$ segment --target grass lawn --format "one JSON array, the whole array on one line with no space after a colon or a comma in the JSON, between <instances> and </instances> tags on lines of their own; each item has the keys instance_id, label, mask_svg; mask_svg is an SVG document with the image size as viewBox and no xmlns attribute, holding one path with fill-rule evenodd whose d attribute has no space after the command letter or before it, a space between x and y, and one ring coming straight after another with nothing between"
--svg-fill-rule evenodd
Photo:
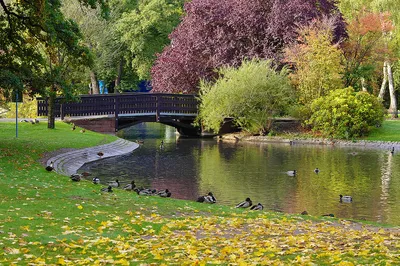
<instances>
[{"instance_id":1,"label":"grass lawn","mask_svg":"<svg viewBox=\"0 0 400 266\"><path fill-rule=\"evenodd\" d=\"M381 127L375 129L371 132L370 132L369 136L364 139L368 140L372 140L377 141L377 140L386 141L399 141L400 143L400 120L385 120L382 125Z\"/></svg>"},{"instance_id":2,"label":"grass lawn","mask_svg":"<svg viewBox=\"0 0 400 266\"><path fill-rule=\"evenodd\" d=\"M115 189L113 193L100 193L100 186L87 181L73 182L67 177L46 170L38 161L43 154L63 148L81 148L111 142L116 137L88 132L84 134L70 130L70 126L57 122L55 130L48 130L45 123L34 125L26 123L21 124L19 138L15 138L15 126L11 123L0 123L0 248L0 265L109 265L164 264L187 265L197 264L282 265L307 265L313 263L317 265L343 265L372 264L381 265L400 264L400 230L396 228L385 228L329 218L325 219L299 215L287 215L265 211L257 212L236 209L226 206L205 204L168 198L138 196L134 193ZM386 122L381 129L386 129Z\"/></svg>"}]
</instances>

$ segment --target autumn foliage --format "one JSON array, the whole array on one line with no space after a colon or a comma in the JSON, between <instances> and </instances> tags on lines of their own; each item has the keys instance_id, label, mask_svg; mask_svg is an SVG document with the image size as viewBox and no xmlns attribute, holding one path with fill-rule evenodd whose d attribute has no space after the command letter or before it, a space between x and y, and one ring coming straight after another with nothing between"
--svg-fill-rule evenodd
<instances>
[{"instance_id":1,"label":"autumn foliage","mask_svg":"<svg viewBox=\"0 0 400 266\"><path fill-rule=\"evenodd\" d=\"M194 0L185 5L186 14L181 23L170 36L171 44L159 55L152 69L152 80L153 90L157 92L176 92L193 93L197 92L200 78L211 80L216 76L215 69L225 65L237 66L246 58L272 59L278 64L282 57L282 49L290 43L297 39L297 26L306 24L321 15L333 16L339 13L331 0L300 0L286 1L258 0L254 1L240 0L223 0L219 1L205 0ZM335 33L336 37L344 35L344 25L339 16L336 21L337 25Z\"/></svg>"},{"instance_id":2,"label":"autumn foliage","mask_svg":"<svg viewBox=\"0 0 400 266\"><path fill-rule=\"evenodd\" d=\"M316 98L327 95L329 91L342 87L342 75L343 70L342 63L342 53L338 46L333 40L334 21L330 19L325 18L321 20L315 20L308 25L300 28L298 42L285 49L285 61L292 66L293 72L289 75L298 92L300 104L310 104Z\"/></svg>"},{"instance_id":3,"label":"autumn foliage","mask_svg":"<svg viewBox=\"0 0 400 266\"><path fill-rule=\"evenodd\" d=\"M364 9L357 14L353 20L349 21L347 27L348 37L342 46L345 59L345 86L352 86L357 89L361 86L360 79L366 79L366 86L371 87L376 90L378 86L376 78L381 76L381 70L386 56L390 56L390 47L386 46L385 38L394 28L393 22L390 19L390 14L387 12L382 13L376 12L371 12Z\"/></svg>"}]
</instances>

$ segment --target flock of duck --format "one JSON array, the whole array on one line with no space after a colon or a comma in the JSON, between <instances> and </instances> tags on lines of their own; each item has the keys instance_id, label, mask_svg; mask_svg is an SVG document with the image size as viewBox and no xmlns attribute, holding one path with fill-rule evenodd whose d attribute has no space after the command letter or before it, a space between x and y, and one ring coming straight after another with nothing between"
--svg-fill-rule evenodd
<instances>
[{"instance_id":1,"label":"flock of duck","mask_svg":"<svg viewBox=\"0 0 400 266\"><path fill-rule=\"evenodd\" d=\"M155 189L146 188L142 187L136 187L135 181L133 180L127 184L123 186L122 187L122 182L121 182L117 179L112 181L108 181L106 187L101 188L100 192L107 192L111 193L113 192L113 188L122 188L123 190L130 191L134 191L139 195L151 196L156 195L162 197L171 197L172 193L167 189L158 191ZM70 177L72 181L79 182L82 178L83 177L90 176L90 173L84 172L81 174L72 174ZM95 184L100 184L101 182L99 178L97 177L93 177L92 179L92 183Z\"/></svg>"},{"instance_id":2,"label":"flock of duck","mask_svg":"<svg viewBox=\"0 0 400 266\"><path fill-rule=\"evenodd\" d=\"M107 182L107 187L102 188L100 192L106 192L110 193L113 192L113 188L118 188L120 187L124 190L131 191L135 191L139 195L151 196L156 195L162 197L171 197L172 193L167 189L158 191L154 189L140 187L136 187L135 181L133 180L129 183L122 187L120 182L117 178L116 180ZM254 205L249 197L243 201L239 203L234 207L239 208L249 208L249 206L251 210L263 210L264 208L261 203ZM211 204L216 203L216 199L211 191L208 194L198 197L197 202L204 203L209 203ZM78 182L84 177L90 176L90 173L85 172L81 174L72 174L70 177L72 181ZM345 203L351 203L353 200L351 196L345 195L339 195L339 201ZM50 162L50 164L44 168L48 171L54 170L54 162ZM297 172L296 170L290 170L285 173L289 176L296 176ZM98 177L94 177L91 181L95 184L100 184L100 180ZM100 151L96 154L101 158L103 157L104 153ZM319 168L315 168L313 172L317 174L321 172ZM163 148L164 144L162 141L160 148ZM308 214L305 210L302 214ZM329 216L333 217L333 214L323 216ZM394 148L391 151L392 154L394 152Z\"/></svg>"},{"instance_id":3,"label":"flock of duck","mask_svg":"<svg viewBox=\"0 0 400 266\"><path fill-rule=\"evenodd\" d=\"M264 206L260 203L257 204L252 206L252 202L250 198L246 198L245 200L239 203L234 207L239 208L245 208L252 207L249 209L254 210L263 210ZM209 203L211 204L216 203L216 199L211 191L206 195L198 197L197 202L204 203Z\"/></svg>"}]
</instances>

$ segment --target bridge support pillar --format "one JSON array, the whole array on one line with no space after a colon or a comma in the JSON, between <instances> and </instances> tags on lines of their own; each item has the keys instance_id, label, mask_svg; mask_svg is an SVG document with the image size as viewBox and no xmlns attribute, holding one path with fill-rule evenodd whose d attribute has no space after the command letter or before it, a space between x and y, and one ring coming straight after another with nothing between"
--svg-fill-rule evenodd
<instances>
[{"instance_id":1,"label":"bridge support pillar","mask_svg":"<svg viewBox=\"0 0 400 266\"><path fill-rule=\"evenodd\" d=\"M101 133L115 133L116 129L115 125L116 121L113 117L108 117L103 118L83 119L67 119L63 120L66 122L73 122L75 125L86 129L89 130Z\"/></svg>"}]
</instances>

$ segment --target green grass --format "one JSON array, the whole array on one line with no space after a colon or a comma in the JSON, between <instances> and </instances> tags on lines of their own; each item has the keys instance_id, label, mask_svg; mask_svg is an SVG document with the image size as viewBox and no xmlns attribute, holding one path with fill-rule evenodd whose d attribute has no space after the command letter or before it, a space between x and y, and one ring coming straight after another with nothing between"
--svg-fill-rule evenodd
<instances>
[{"instance_id":1,"label":"green grass","mask_svg":"<svg viewBox=\"0 0 400 266\"><path fill-rule=\"evenodd\" d=\"M366 140L381 141L400 141L400 120L385 120L382 125L381 127L377 128L370 132L369 136L365 138Z\"/></svg>"},{"instance_id":2,"label":"green grass","mask_svg":"<svg viewBox=\"0 0 400 266\"><path fill-rule=\"evenodd\" d=\"M146 197L116 189L114 193L100 193L100 187L87 181L71 182L68 177L46 171L38 161L43 154L63 148L80 148L112 142L116 137L88 132L71 131L69 125L57 123L55 130L48 130L44 123L37 125L21 124L19 138L15 138L15 126L11 123L0 123L0 241L0 265L73 265L124 265L145 263L185 265L192 264L283 264L304 265L310 263L321 265L340 264L344 265L365 264L400 263L397 252L400 246L399 233L392 233L386 229L381 231L371 230L372 226L366 226L362 230L352 228L352 223L331 218L319 219L315 217L282 214L270 212L253 212L220 205L210 205L170 198Z\"/></svg>"},{"instance_id":3,"label":"green grass","mask_svg":"<svg viewBox=\"0 0 400 266\"><path fill-rule=\"evenodd\" d=\"M382 141L400 142L400 120L386 120L382 123L381 127L375 128L370 132L368 136L354 139L354 141L359 140ZM292 133L281 133L276 136L279 137L289 139L297 138L298 139L309 139L318 138L321 136L316 135L311 132L296 132Z\"/></svg>"}]
</instances>

